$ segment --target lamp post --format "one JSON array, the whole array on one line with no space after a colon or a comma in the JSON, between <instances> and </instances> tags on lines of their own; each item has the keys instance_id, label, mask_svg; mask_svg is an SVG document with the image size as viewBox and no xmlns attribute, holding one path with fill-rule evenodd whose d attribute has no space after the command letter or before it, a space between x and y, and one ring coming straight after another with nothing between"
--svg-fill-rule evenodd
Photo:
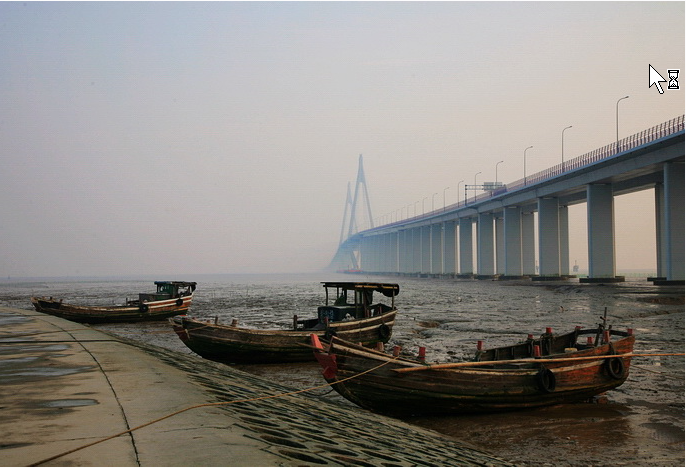
<instances>
[{"instance_id":1,"label":"lamp post","mask_svg":"<svg viewBox=\"0 0 686 468\"><path fill-rule=\"evenodd\" d=\"M617 101L616 106L616 142L617 140L616 147L616 151L618 154L619 150L619 141L618 120L618 110L619 102L622 100L627 99L629 98L628 94L627 96L621 98Z\"/></svg>"},{"instance_id":2,"label":"lamp post","mask_svg":"<svg viewBox=\"0 0 686 468\"><path fill-rule=\"evenodd\" d=\"M498 161L500 162L496 163L495 172L495 182L497 186L498 180L498 165L504 162L505 161Z\"/></svg>"},{"instance_id":3,"label":"lamp post","mask_svg":"<svg viewBox=\"0 0 686 468\"><path fill-rule=\"evenodd\" d=\"M438 193L434 193L432 196L432 212L433 212L435 208L434 207L434 197L439 194Z\"/></svg>"},{"instance_id":4,"label":"lamp post","mask_svg":"<svg viewBox=\"0 0 686 468\"><path fill-rule=\"evenodd\" d=\"M428 197L424 197L422 201L422 215L426 214L425 213L424 204L424 200L428 199Z\"/></svg>"},{"instance_id":5,"label":"lamp post","mask_svg":"<svg viewBox=\"0 0 686 468\"><path fill-rule=\"evenodd\" d=\"M564 132L568 129L573 127L571 126L569 126L565 128L562 130L561 152L562 166L562 170L564 173Z\"/></svg>"},{"instance_id":6,"label":"lamp post","mask_svg":"<svg viewBox=\"0 0 686 468\"><path fill-rule=\"evenodd\" d=\"M526 151L529 149L533 148L533 146L528 146L524 151L524 184L525 186L527 182L526 177Z\"/></svg>"},{"instance_id":7,"label":"lamp post","mask_svg":"<svg viewBox=\"0 0 686 468\"><path fill-rule=\"evenodd\" d=\"M459 192L460 184L464 182L464 180L462 180L458 182L457 189L457 202L459 206ZM465 203L466 201L466 196L465 198Z\"/></svg>"},{"instance_id":8,"label":"lamp post","mask_svg":"<svg viewBox=\"0 0 686 468\"><path fill-rule=\"evenodd\" d=\"M445 212L446 206L446 191L451 187L447 187L443 190L443 195L444 206L443 208Z\"/></svg>"},{"instance_id":9,"label":"lamp post","mask_svg":"<svg viewBox=\"0 0 686 468\"><path fill-rule=\"evenodd\" d=\"M474 177L474 191L475 189L474 201L476 201L476 185L477 175L481 174L483 172L479 171L481 172L476 173Z\"/></svg>"},{"instance_id":10,"label":"lamp post","mask_svg":"<svg viewBox=\"0 0 686 468\"><path fill-rule=\"evenodd\" d=\"M416 201L414 204L414 215L416 218L417 214L417 205L419 202L420 201Z\"/></svg>"}]
</instances>

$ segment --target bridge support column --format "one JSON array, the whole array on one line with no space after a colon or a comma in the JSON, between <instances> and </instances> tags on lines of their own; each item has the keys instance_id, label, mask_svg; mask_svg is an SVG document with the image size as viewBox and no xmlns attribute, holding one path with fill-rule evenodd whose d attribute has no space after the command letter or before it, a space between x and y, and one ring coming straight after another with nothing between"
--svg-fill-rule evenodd
<instances>
[{"instance_id":1,"label":"bridge support column","mask_svg":"<svg viewBox=\"0 0 686 468\"><path fill-rule=\"evenodd\" d=\"M655 185L655 204L656 250L657 278L650 278L654 280L666 280L667 276L667 266L666 231L665 227L664 192L664 186L661 182Z\"/></svg>"},{"instance_id":2,"label":"bridge support column","mask_svg":"<svg viewBox=\"0 0 686 468\"><path fill-rule=\"evenodd\" d=\"M478 222L477 227L478 231L477 248L477 273L479 277L491 277L495 274L494 267L494 236L493 215L490 213L482 213L478 215Z\"/></svg>"},{"instance_id":3,"label":"bridge support column","mask_svg":"<svg viewBox=\"0 0 686 468\"><path fill-rule=\"evenodd\" d=\"M374 271L379 272L384 272L386 269L385 263L386 261L386 253L387 235L377 235L376 238L375 252L374 253L376 258L375 259L376 267Z\"/></svg>"},{"instance_id":4,"label":"bridge support column","mask_svg":"<svg viewBox=\"0 0 686 468\"><path fill-rule=\"evenodd\" d=\"M684 162L671 162L665 164L663 168L664 182L664 214L666 261L666 274L668 282L684 282L685 270L684 253L684 231L685 227L684 218Z\"/></svg>"},{"instance_id":5,"label":"bridge support column","mask_svg":"<svg viewBox=\"0 0 686 468\"><path fill-rule=\"evenodd\" d=\"M539 198L538 201L539 224L538 222L539 261L540 275L537 279L554 279L560 277L560 242L559 211L558 198Z\"/></svg>"},{"instance_id":6,"label":"bridge support column","mask_svg":"<svg viewBox=\"0 0 686 468\"><path fill-rule=\"evenodd\" d=\"M431 258L430 273L434 274L438 274L442 273L442 224L433 224L430 226L431 238Z\"/></svg>"},{"instance_id":7,"label":"bridge support column","mask_svg":"<svg viewBox=\"0 0 686 468\"><path fill-rule=\"evenodd\" d=\"M534 212L522 212L521 217L521 228L522 242L521 246L522 250L522 274L528 276L536 276L537 274L535 260L535 231Z\"/></svg>"},{"instance_id":8,"label":"bridge support column","mask_svg":"<svg viewBox=\"0 0 686 468\"><path fill-rule=\"evenodd\" d=\"M377 261L377 265L376 272L387 272L388 252L388 234L382 234L377 236L377 240L376 253L378 257Z\"/></svg>"},{"instance_id":9,"label":"bridge support column","mask_svg":"<svg viewBox=\"0 0 686 468\"><path fill-rule=\"evenodd\" d=\"M393 232L389 234L389 272L393 273L397 273L399 270L399 232Z\"/></svg>"},{"instance_id":10,"label":"bridge support column","mask_svg":"<svg viewBox=\"0 0 686 468\"><path fill-rule=\"evenodd\" d=\"M570 272L569 257L569 231L568 208L567 206L559 206L559 231L560 253L560 274L563 276L569 276Z\"/></svg>"},{"instance_id":11,"label":"bridge support column","mask_svg":"<svg viewBox=\"0 0 686 468\"><path fill-rule=\"evenodd\" d=\"M505 278L518 278L522 276L522 237L521 214L521 208L516 206L504 208L504 221L503 225L504 235L504 272Z\"/></svg>"},{"instance_id":12,"label":"bridge support column","mask_svg":"<svg viewBox=\"0 0 686 468\"><path fill-rule=\"evenodd\" d=\"M409 237L410 231L409 229L405 229L399 232L399 243L398 247L399 251L399 273L407 273L409 269L410 262L409 261L411 250L410 235Z\"/></svg>"},{"instance_id":13,"label":"bridge support column","mask_svg":"<svg viewBox=\"0 0 686 468\"><path fill-rule=\"evenodd\" d=\"M360 254L359 261L359 266L361 270L366 271L371 271L370 267L371 263L370 261L371 255L370 243L370 239L364 236L360 241L360 245L359 250Z\"/></svg>"},{"instance_id":14,"label":"bridge support column","mask_svg":"<svg viewBox=\"0 0 686 468\"><path fill-rule=\"evenodd\" d=\"M412 269L411 273L417 273L421 272L421 228L412 229Z\"/></svg>"},{"instance_id":15,"label":"bridge support column","mask_svg":"<svg viewBox=\"0 0 686 468\"><path fill-rule=\"evenodd\" d=\"M424 226L419 229L421 229L421 264L420 273L431 273L431 226Z\"/></svg>"},{"instance_id":16,"label":"bridge support column","mask_svg":"<svg viewBox=\"0 0 686 468\"><path fill-rule=\"evenodd\" d=\"M579 282L620 282L625 278L616 276L616 264L614 234L614 206L613 189L611 184L589 184L587 188L587 213L589 278L581 278Z\"/></svg>"},{"instance_id":17,"label":"bridge support column","mask_svg":"<svg viewBox=\"0 0 686 468\"><path fill-rule=\"evenodd\" d=\"M369 271L374 272L380 272L380 248L381 240L379 235L375 235L370 237L369 256Z\"/></svg>"},{"instance_id":18,"label":"bridge support column","mask_svg":"<svg viewBox=\"0 0 686 468\"><path fill-rule=\"evenodd\" d=\"M455 274L456 270L456 221L447 221L443 223L443 267L442 274Z\"/></svg>"},{"instance_id":19,"label":"bridge support column","mask_svg":"<svg viewBox=\"0 0 686 468\"><path fill-rule=\"evenodd\" d=\"M495 252L496 268L495 270L496 274L503 275L505 271L504 246L504 220L502 214L495 214Z\"/></svg>"},{"instance_id":20,"label":"bridge support column","mask_svg":"<svg viewBox=\"0 0 686 468\"><path fill-rule=\"evenodd\" d=\"M459 257L460 275L474 275L473 256L473 237L472 233L473 227L473 223L471 218L461 218L459 222Z\"/></svg>"}]
</instances>

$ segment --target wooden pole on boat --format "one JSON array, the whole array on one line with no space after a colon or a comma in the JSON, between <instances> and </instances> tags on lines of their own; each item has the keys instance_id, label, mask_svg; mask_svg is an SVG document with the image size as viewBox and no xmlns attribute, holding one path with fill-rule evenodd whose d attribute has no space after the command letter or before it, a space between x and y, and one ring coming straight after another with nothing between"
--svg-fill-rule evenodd
<instances>
[{"instance_id":1,"label":"wooden pole on boat","mask_svg":"<svg viewBox=\"0 0 686 468\"><path fill-rule=\"evenodd\" d=\"M684 353L662 353L640 354L628 353L626 354L603 355L563 358L518 359L510 360L488 361L462 362L456 363L434 364L430 365L413 367L393 369L392 370L400 373L413 372L437 369L446 369L464 367L470 367L499 364L522 363L546 363L559 362L582 361L617 358L647 357L668 356L684 356Z\"/></svg>"}]
</instances>

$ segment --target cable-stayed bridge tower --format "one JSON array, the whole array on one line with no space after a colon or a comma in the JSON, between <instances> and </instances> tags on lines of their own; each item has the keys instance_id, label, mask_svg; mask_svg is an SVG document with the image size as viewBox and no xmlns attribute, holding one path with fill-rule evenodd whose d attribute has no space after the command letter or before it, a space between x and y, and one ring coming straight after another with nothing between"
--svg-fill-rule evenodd
<instances>
[{"instance_id":1,"label":"cable-stayed bridge tower","mask_svg":"<svg viewBox=\"0 0 686 468\"><path fill-rule=\"evenodd\" d=\"M374 227L370 200L363 165L363 156L360 154L359 159L357 179L355 185L354 196L351 196L350 183L348 183L346 200L342 224L338 250L330 265L330 269L341 270L358 270L360 266L359 259L359 241L356 236L361 225L364 229L370 229ZM357 208L363 197L366 210L361 212L362 222L358 222L359 213Z\"/></svg>"}]
</instances>

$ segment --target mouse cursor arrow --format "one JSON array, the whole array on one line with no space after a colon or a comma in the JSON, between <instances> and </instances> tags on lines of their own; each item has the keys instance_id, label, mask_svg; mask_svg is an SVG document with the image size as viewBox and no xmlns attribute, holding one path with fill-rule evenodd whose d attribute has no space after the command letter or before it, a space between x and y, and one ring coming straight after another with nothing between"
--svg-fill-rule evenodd
<instances>
[{"instance_id":1,"label":"mouse cursor arrow","mask_svg":"<svg viewBox=\"0 0 686 468\"><path fill-rule=\"evenodd\" d=\"M663 89L660 84L660 82L667 82L649 63L649 88L655 85L659 93L662 94L664 93Z\"/></svg>"}]
</instances>

